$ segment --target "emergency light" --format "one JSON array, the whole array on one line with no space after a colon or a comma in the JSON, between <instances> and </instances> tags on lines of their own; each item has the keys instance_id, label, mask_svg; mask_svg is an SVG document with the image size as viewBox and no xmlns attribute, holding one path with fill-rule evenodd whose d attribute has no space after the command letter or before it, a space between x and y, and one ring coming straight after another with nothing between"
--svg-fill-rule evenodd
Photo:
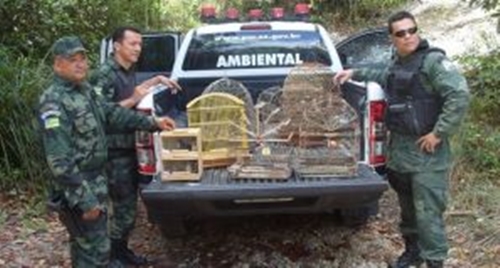
<instances>
[{"instance_id":1,"label":"emergency light","mask_svg":"<svg viewBox=\"0 0 500 268\"><path fill-rule=\"evenodd\" d=\"M310 10L309 5L304 3L299 3L295 5L294 11L295 17L300 20L309 20Z\"/></svg>"},{"instance_id":2,"label":"emergency light","mask_svg":"<svg viewBox=\"0 0 500 268\"><path fill-rule=\"evenodd\" d=\"M215 22L216 18L216 7L210 4L203 4L201 8L201 21L205 23L208 23Z\"/></svg>"},{"instance_id":3,"label":"emergency light","mask_svg":"<svg viewBox=\"0 0 500 268\"><path fill-rule=\"evenodd\" d=\"M200 11L200 18L202 22L207 23L213 23L217 22L217 14L215 6L212 4L202 4ZM310 17L310 6L305 3L299 3L294 6L294 19L291 20L308 21ZM231 7L226 10L224 14L224 18L220 18L219 22L236 22L240 20L240 11L233 7ZM265 21L263 10L258 8L254 8L249 10L246 17L247 21ZM269 10L269 20L285 20L286 16L285 9L282 7L274 7Z\"/></svg>"},{"instance_id":4,"label":"emergency light","mask_svg":"<svg viewBox=\"0 0 500 268\"><path fill-rule=\"evenodd\" d=\"M251 21L258 21L262 20L263 16L263 11L260 9L251 9L248 13L248 19Z\"/></svg>"},{"instance_id":5,"label":"emergency light","mask_svg":"<svg viewBox=\"0 0 500 268\"><path fill-rule=\"evenodd\" d=\"M270 13L273 20L279 20L283 19L285 14L284 12L284 8L280 7L276 7L272 8Z\"/></svg>"},{"instance_id":6,"label":"emergency light","mask_svg":"<svg viewBox=\"0 0 500 268\"><path fill-rule=\"evenodd\" d=\"M239 12L236 8L232 7L226 10L225 17L226 21L238 21L239 19Z\"/></svg>"}]
</instances>

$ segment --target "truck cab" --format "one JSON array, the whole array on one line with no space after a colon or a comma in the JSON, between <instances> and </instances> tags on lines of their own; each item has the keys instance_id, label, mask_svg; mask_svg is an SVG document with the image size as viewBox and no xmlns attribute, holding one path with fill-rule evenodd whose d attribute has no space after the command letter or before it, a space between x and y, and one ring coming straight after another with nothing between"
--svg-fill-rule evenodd
<instances>
[{"instance_id":1,"label":"truck cab","mask_svg":"<svg viewBox=\"0 0 500 268\"><path fill-rule=\"evenodd\" d=\"M223 168L206 170L199 182L162 181L160 175L162 167L160 161L159 134L137 133L137 148L140 174L154 177L152 181L141 189L141 196L147 208L149 220L159 226L165 236L175 236L185 234L185 221L191 218L219 216L340 212L346 222L363 223L377 210L379 198L388 187L381 173L385 165L385 127L383 121L385 102L382 87L372 82L349 82L342 87L342 96L356 111L359 117L360 143L358 171L355 176L340 177L302 178L295 176L285 181L267 180L231 180ZM175 55L169 76L180 84L183 90L174 94L167 88L159 86L139 103L137 110L156 116L174 116L186 110L186 105L201 94L209 84L224 77L241 82L249 91L254 103L263 91L275 87L282 87L286 77L295 66L308 62L319 63L334 72L347 68L366 67L383 65L390 59L391 49L387 34L383 29L368 30L350 37L335 45L329 34L321 25L304 20L302 15L299 20L286 20L282 18L258 19L247 21L226 21L207 24L192 29L184 36L178 50L168 52ZM163 45L149 47L143 47L143 59L165 58ZM151 72L141 73L141 66L146 70L155 70L148 65L140 62L138 75L151 76ZM153 40L166 35L151 36Z\"/></svg>"}]
</instances>

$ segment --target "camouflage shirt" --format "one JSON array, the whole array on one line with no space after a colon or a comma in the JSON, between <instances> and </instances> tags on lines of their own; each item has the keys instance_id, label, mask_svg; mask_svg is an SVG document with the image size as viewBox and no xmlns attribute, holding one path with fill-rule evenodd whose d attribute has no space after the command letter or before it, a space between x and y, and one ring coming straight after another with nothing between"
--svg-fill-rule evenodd
<instances>
[{"instance_id":1,"label":"camouflage shirt","mask_svg":"<svg viewBox=\"0 0 500 268\"><path fill-rule=\"evenodd\" d=\"M119 102L132 96L136 83L134 67L127 70L118 64L112 55L111 55L99 69L93 73L90 81L98 95L102 96L107 102ZM117 133L115 132L107 132L108 144L110 149L135 149L135 135L133 131L131 131Z\"/></svg>"},{"instance_id":2,"label":"camouflage shirt","mask_svg":"<svg viewBox=\"0 0 500 268\"><path fill-rule=\"evenodd\" d=\"M105 137L105 130L118 131L123 131L135 129L139 129L152 131L158 129L153 119L116 105L105 102L95 94L90 85L86 82L79 85L69 82L56 76L53 83L40 97L39 116L46 157L49 166L56 179L56 187L63 191L66 198L71 206L77 205L85 211L99 205L95 191L89 185L97 179L104 179L102 173L107 157L107 143Z\"/></svg>"},{"instance_id":3,"label":"camouflage shirt","mask_svg":"<svg viewBox=\"0 0 500 268\"><path fill-rule=\"evenodd\" d=\"M387 166L392 169L402 172L416 172L438 170L443 170L448 168L451 162L451 158L450 147L448 138L457 130L469 104L470 96L467 84L465 79L451 61L443 54L439 52L431 52L425 57L421 71L421 78L425 89L432 93L438 94L444 101L442 110L434 127L433 132L443 139L436 151L432 154L421 151L417 144L418 137L412 136L408 136L396 133L391 133L387 155L388 159ZM390 66L383 69L358 69L354 70L353 80L361 81L375 81L385 88L387 84Z\"/></svg>"}]
</instances>

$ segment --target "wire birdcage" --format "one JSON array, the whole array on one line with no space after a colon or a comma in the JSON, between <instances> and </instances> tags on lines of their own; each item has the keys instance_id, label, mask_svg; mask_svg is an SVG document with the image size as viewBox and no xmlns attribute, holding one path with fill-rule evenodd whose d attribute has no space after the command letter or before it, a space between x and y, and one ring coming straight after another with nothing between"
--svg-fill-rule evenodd
<instances>
[{"instance_id":1,"label":"wire birdcage","mask_svg":"<svg viewBox=\"0 0 500 268\"><path fill-rule=\"evenodd\" d=\"M252 122L253 128L249 132L249 140L253 145L251 152L251 157L242 159L229 169L234 178L251 178L274 179L287 179L291 176L292 172L290 165L291 154L294 148L289 143L290 140L279 136L281 129L287 125L290 121L283 112L279 104L281 90L278 86L263 90L260 94L256 104L253 108L256 119Z\"/></svg>"},{"instance_id":2,"label":"wire birdcage","mask_svg":"<svg viewBox=\"0 0 500 268\"><path fill-rule=\"evenodd\" d=\"M289 125L285 127L283 135L291 135L295 146L292 165L295 171L302 176L336 176L353 175L356 171L359 154L359 122L356 112L343 98L339 87L332 82L333 72L325 67L312 65L294 67L284 82L282 97L282 108L291 120Z\"/></svg>"},{"instance_id":3,"label":"wire birdcage","mask_svg":"<svg viewBox=\"0 0 500 268\"><path fill-rule=\"evenodd\" d=\"M253 103L251 95L246 87L241 83L235 80L227 78L222 78L215 81L205 88L201 95L215 92L231 94L242 101L244 105L245 113L247 121L247 129L251 131L253 130L254 126L253 122L255 121L255 112L253 108Z\"/></svg>"}]
</instances>

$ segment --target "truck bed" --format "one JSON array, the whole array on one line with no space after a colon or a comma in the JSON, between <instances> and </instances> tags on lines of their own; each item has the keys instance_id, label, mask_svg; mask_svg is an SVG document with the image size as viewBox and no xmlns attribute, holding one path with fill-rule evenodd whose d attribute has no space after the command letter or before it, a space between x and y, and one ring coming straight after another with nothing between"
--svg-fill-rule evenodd
<instances>
[{"instance_id":1,"label":"truck bed","mask_svg":"<svg viewBox=\"0 0 500 268\"><path fill-rule=\"evenodd\" d=\"M213 169L205 171L200 182L188 183L177 183L173 182L165 183L155 181L146 186L141 192L143 200L146 204L151 219L169 217L181 217L220 216L277 213L300 213L327 212L337 209L361 206L377 201L381 195L387 188L387 182L370 167L365 164L360 163L358 169L358 175L354 177L332 177L304 178L294 174L289 180L231 179L228 172L224 169Z\"/></svg>"}]
</instances>

